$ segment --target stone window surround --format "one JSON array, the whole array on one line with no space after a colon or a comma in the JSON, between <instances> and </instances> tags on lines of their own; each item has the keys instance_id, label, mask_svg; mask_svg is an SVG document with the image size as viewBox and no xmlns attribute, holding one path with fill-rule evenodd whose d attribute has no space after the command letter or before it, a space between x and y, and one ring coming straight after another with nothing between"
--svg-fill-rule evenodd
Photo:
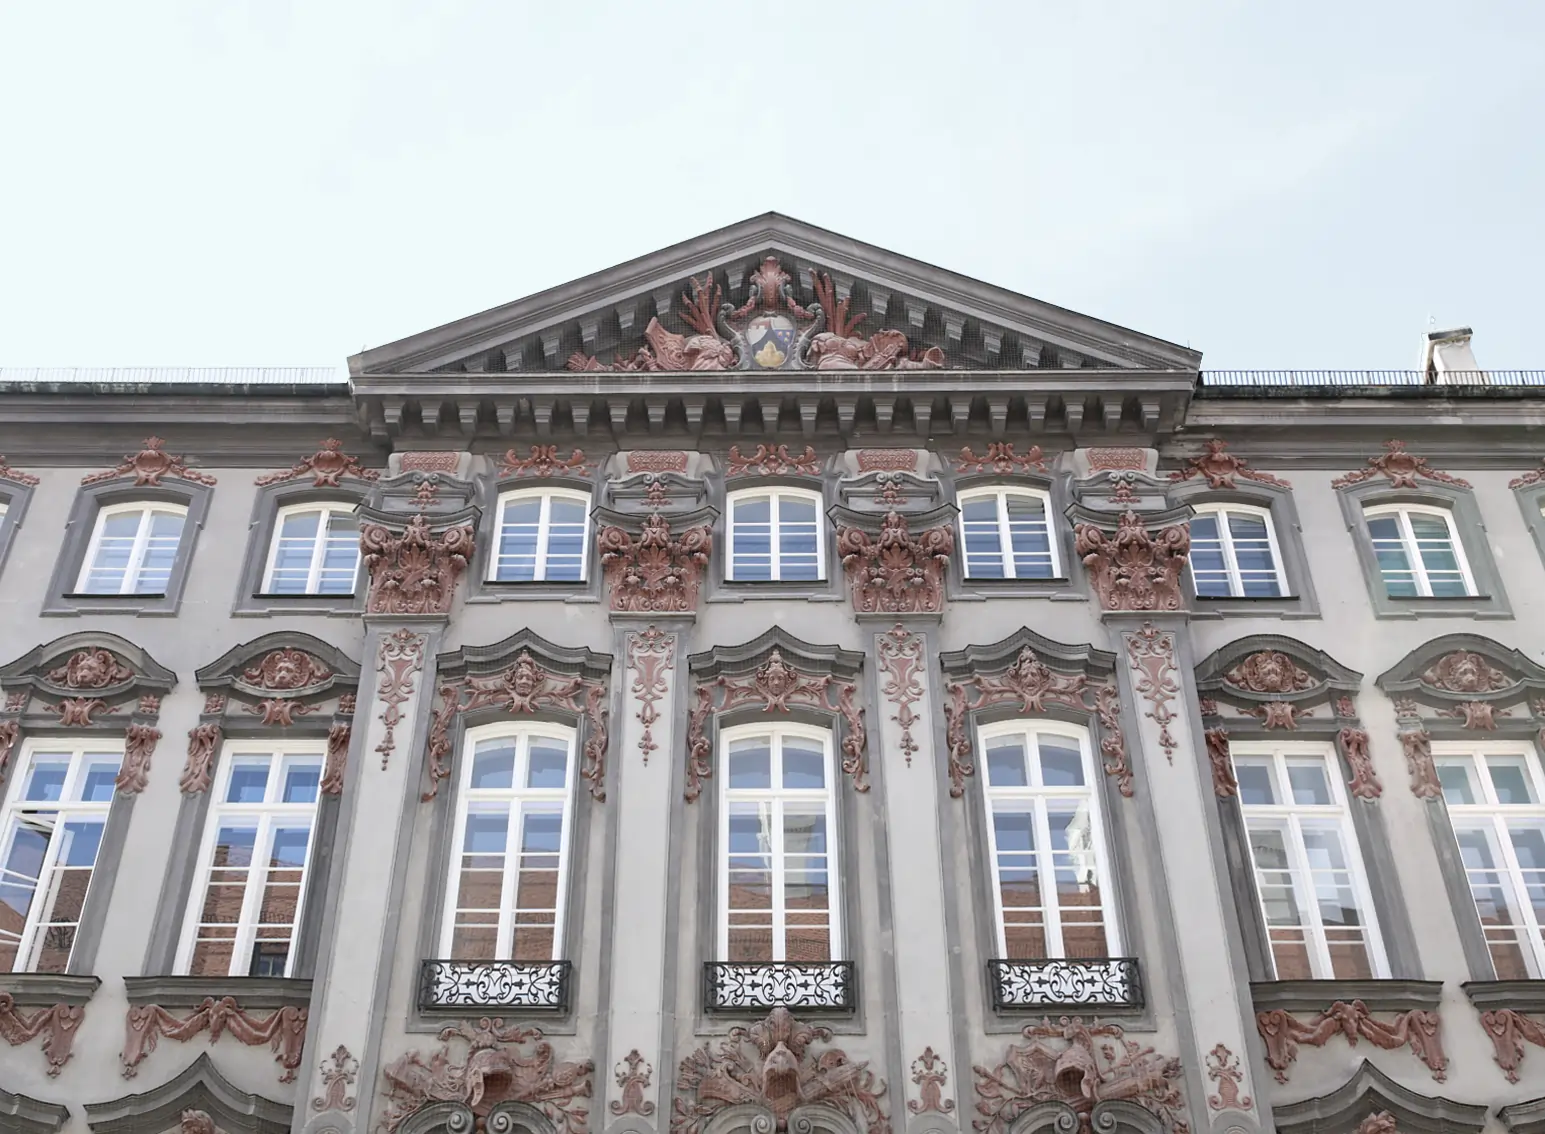
<instances>
[{"instance_id":1,"label":"stone window surround","mask_svg":"<svg viewBox=\"0 0 1545 1134\"><path fill-rule=\"evenodd\" d=\"M1530 533L1541 556L1545 560L1545 510L1545 481L1535 481L1514 488L1513 492ZM3 565L4 539L0 535L0 565ZM0 491L10 487L4 482L0 482Z\"/></svg>"},{"instance_id":2,"label":"stone window surround","mask_svg":"<svg viewBox=\"0 0 1545 1134\"><path fill-rule=\"evenodd\" d=\"M0 572L2 572L11 547L18 531L27 513L34 490L34 486L0 475L0 504L5 505L5 514L0 517Z\"/></svg>"},{"instance_id":3,"label":"stone window surround","mask_svg":"<svg viewBox=\"0 0 1545 1134\"><path fill-rule=\"evenodd\" d=\"M950 460L944 460L938 476L943 499L957 510L950 529L957 545L946 572L946 602L979 601L995 598L1044 598L1056 601L1088 601L1090 595L1086 571L1076 569L1080 558L1075 554L1073 526L1066 519L1066 509L1074 502L1070 474L1007 473L956 474ZM1054 546L1059 576L1043 579L966 578L963 539L959 514L960 494L986 488L1025 489L1045 496L1049 537Z\"/></svg>"},{"instance_id":4,"label":"stone window surround","mask_svg":"<svg viewBox=\"0 0 1545 1134\"><path fill-rule=\"evenodd\" d=\"M476 505L487 521L477 525L473 558L464 574L465 600L469 603L488 603L539 600L597 603L603 601L602 571L596 549L597 525L596 510L600 502L600 486L595 479L556 473L547 477L476 475ZM500 497L505 493L521 491L541 491L547 489L558 489L588 494L585 577L581 582L499 582L488 579L489 569L498 537Z\"/></svg>"},{"instance_id":5,"label":"stone window surround","mask_svg":"<svg viewBox=\"0 0 1545 1134\"><path fill-rule=\"evenodd\" d=\"M1279 566L1286 578L1291 595L1271 598L1197 596L1187 560L1184 588L1193 618L1276 617L1287 619L1311 619L1320 617L1320 611L1292 490L1254 481L1241 481L1233 488L1210 488L1204 480L1179 482L1169 488L1169 497L1175 503L1196 507L1206 504L1240 504L1262 509L1268 513L1277 551L1281 559Z\"/></svg>"},{"instance_id":6,"label":"stone window surround","mask_svg":"<svg viewBox=\"0 0 1545 1134\"><path fill-rule=\"evenodd\" d=\"M1486 535L1486 529L1474 492L1445 483L1423 481L1418 489L1395 488L1384 480L1370 480L1335 490L1363 572L1375 618L1414 618L1426 616L1453 616L1483 619L1510 619L1514 616ZM1474 596L1395 598L1389 597L1376 561L1364 511L1367 507L1404 504L1448 509L1478 594Z\"/></svg>"},{"instance_id":7,"label":"stone window surround","mask_svg":"<svg viewBox=\"0 0 1545 1134\"><path fill-rule=\"evenodd\" d=\"M45 615L77 616L83 614L176 615L195 553L198 535L205 521L214 489L170 476L158 486L135 486L133 476L126 476L82 487L76 493L41 613ZM88 595L74 593L76 584L101 508L140 501L171 503L188 509L176 559L164 594Z\"/></svg>"},{"instance_id":8,"label":"stone window surround","mask_svg":"<svg viewBox=\"0 0 1545 1134\"><path fill-rule=\"evenodd\" d=\"M836 532L829 513L838 500L838 477L830 472L819 477L784 474L751 475L728 477L714 471L706 474L707 499L720 517L713 525L711 557L704 582L705 601L712 603L799 599L818 602L840 602L845 596L845 574L836 550ZM728 532L731 521L729 499L732 494L757 489L800 489L817 494L818 528L823 578L819 580L793 581L788 580L738 581L729 579Z\"/></svg>"},{"instance_id":9,"label":"stone window surround","mask_svg":"<svg viewBox=\"0 0 1545 1134\"><path fill-rule=\"evenodd\" d=\"M256 616L297 613L355 617L363 613L367 588L361 563L352 594L274 595L260 593L277 529L278 514L284 508L307 504L343 504L355 508L366 499L367 490L347 486L317 488L304 481L298 480L259 487L254 498L247 548L232 606L232 616Z\"/></svg>"},{"instance_id":10,"label":"stone window surround","mask_svg":"<svg viewBox=\"0 0 1545 1134\"><path fill-rule=\"evenodd\" d=\"M1365 1058L1344 1084L1319 1096L1273 1107L1271 1113L1279 1134L1355 1134L1370 1115L1386 1112L1396 1119L1396 1129L1403 1134L1482 1134L1488 1107L1455 1102L1445 1097L1427 1095L1400 1084ZM1311 1005L1314 1011L1326 1007L1324 999Z\"/></svg>"}]
</instances>

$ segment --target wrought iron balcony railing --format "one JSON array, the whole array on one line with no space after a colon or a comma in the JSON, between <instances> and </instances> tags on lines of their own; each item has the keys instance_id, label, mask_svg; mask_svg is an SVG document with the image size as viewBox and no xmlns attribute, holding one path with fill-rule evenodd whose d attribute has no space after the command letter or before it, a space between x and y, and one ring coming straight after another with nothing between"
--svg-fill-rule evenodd
<instances>
[{"instance_id":1,"label":"wrought iron balcony railing","mask_svg":"<svg viewBox=\"0 0 1545 1134\"><path fill-rule=\"evenodd\" d=\"M425 1010L452 1008L517 1008L525 1010L563 1010L567 1008L569 996L570 962L565 960L546 962L450 960L423 960L420 977L420 1007Z\"/></svg>"},{"instance_id":2,"label":"wrought iron balcony railing","mask_svg":"<svg viewBox=\"0 0 1545 1134\"><path fill-rule=\"evenodd\" d=\"M770 962L762 963L732 962L707 962L704 966L704 1004L709 1011L764 1010L779 1007L809 1011L852 1011L857 1003L853 961L835 961L820 963Z\"/></svg>"},{"instance_id":3,"label":"wrought iron balcony railing","mask_svg":"<svg viewBox=\"0 0 1545 1134\"><path fill-rule=\"evenodd\" d=\"M1138 961L1133 958L1097 958L1093 959L1050 958L1029 960L988 960L988 974L994 1006L997 1010L1074 1008L1141 1008L1144 1000Z\"/></svg>"}]
</instances>

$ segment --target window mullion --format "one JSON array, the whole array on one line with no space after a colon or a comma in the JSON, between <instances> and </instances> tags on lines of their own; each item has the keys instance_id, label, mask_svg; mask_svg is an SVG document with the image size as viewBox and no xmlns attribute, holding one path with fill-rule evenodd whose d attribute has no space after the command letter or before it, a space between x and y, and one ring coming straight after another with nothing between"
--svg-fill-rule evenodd
<instances>
[{"instance_id":1,"label":"window mullion","mask_svg":"<svg viewBox=\"0 0 1545 1134\"><path fill-rule=\"evenodd\" d=\"M314 542L309 566L305 594L317 594L320 589L320 574L330 536L332 512L325 508L320 511L317 533Z\"/></svg>"},{"instance_id":2,"label":"window mullion","mask_svg":"<svg viewBox=\"0 0 1545 1134\"><path fill-rule=\"evenodd\" d=\"M999 492L995 497L1000 543L1000 561L1005 578L1018 578L1012 551L1012 533L1007 511L1007 494Z\"/></svg>"},{"instance_id":3,"label":"window mullion","mask_svg":"<svg viewBox=\"0 0 1545 1134\"><path fill-rule=\"evenodd\" d=\"M142 567L153 519L153 511L148 508L140 512L140 520L125 568L124 576L120 583L120 594L135 593Z\"/></svg>"},{"instance_id":4,"label":"window mullion","mask_svg":"<svg viewBox=\"0 0 1545 1134\"><path fill-rule=\"evenodd\" d=\"M1006 914L1003 903L1000 853L998 845L994 801L989 793L984 793L986 805L990 855L991 878L993 889L993 900L996 913L999 957L1008 958L1006 938Z\"/></svg>"},{"instance_id":5,"label":"window mullion","mask_svg":"<svg viewBox=\"0 0 1545 1134\"><path fill-rule=\"evenodd\" d=\"M551 520L551 512L552 496L543 494L540 499L536 537L534 570L533 575L534 581L545 581L548 564L547 559Z\"/></svg>"},{"instance_id":6,"label":"window mullion","mask_svg":"<svg viewBox=\"0 0 1545 1134\"><path fill-rule=\"evenodd\" d=\"M775 581L781 581L781 529L780 496L776 491L769 495L769 512L770 530L769 534L770 550L770 578Z\"/></svg>"},{"instance_id":7,"label":"window mullion","mask_svg":"<svg viewBox=\"0 0 1545 1134\"><path fill-rule=\"evenodd\" d=\"M507 800L506 838L496 931L495 960L512 959L514 951L513 941L515 918L514 906L516 898L518 877L522 864L520 848L522 843L525 818L524 799L518 794Z\"/></svg>"},{"instance_id":8,"label":"window mullion","mask_svg":"<svg viewBox=\"0 0 1545 1134\"><path fill-rule=\"evenodd\" d=\"M1243 598L1244 592L1242 577L1238 564L1237 556L1227 510L1218 510L1214 515L1218 528L1231 595Z\"/></svg>"},{"instance_id":9,"label":"window mullion","mask_svg":"<svg viewBox=\"0 0 1545 1134\"><path fill-rule=\"evenodd\" d=\"M1421 550L1414 533L1409 513L1402 510L1396 513L1399 523L1401 537L1417 586L1419 597L1432 597L1431 584Z\"/></svg>"},{"instance_id":10,"label":"window mullion","mask_svg":"<svg viewBox=\"0 0 1545 1134\"><path fill-rule=\"evenodd\" d=\"M1329 951L1328 941L1319 908L1316 881L1308 857L1301 816L1289 810L1287 815L1290 837L1290 850L1295 878L1295 890L1299 890L1299 898L1306 927L1310 932L1309 948L1312 954L1318 979L1333 979L1334 970Z\"/></svg>"},{"instance_id":11,"label":"window mullion","mask_svg":"<svg viewBox=\"0 0 1545 1134\"><path fill-rule=\"evenodd\" d=\"M785 891L787 883L786 848L784 836L784 800L776 793L770 802L773 870L772 916L773 926L773 960L778 962L787 961ZM781 756L781 744L774 740L774 748ZM772 770L778 772L777 762L774 762ZM781 783L781 775L776 782Z\"/></svg>"},{"instance_id":12,"label":"window mullion","mask_svg":"<svg viewBox=\"0 0 1545 1134\"><path fill-rule=\"evenodd\" d=\"M1051 838L1047 798L1041 794L1032 798L1032 804L1037 845L1036 868L1040 891L1044 933L1049 957L1065 957L1061 926L1060 907L1056 887L1056 866Z\"/></svg>"},{"instance_id":13,"label":"window mullion","mask_svg":"<svg viewBox=\"0 0 1545 1134\"><path fill-rule=\"evenodd\" d=\"M272 837L271 817L265 812L260 812L257 817L252 858L248 867L242 902L232 947L229 976L246 976L250 970L256 934L256 921L260 908L261 894L266 881L266 863L271 857L270 844Z\"/></svg>"}]
</instances>

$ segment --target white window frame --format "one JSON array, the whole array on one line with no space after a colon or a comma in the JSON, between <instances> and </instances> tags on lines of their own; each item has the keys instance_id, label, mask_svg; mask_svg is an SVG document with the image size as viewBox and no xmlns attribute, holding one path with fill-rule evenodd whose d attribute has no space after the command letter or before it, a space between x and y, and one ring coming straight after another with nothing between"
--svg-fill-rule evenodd
<instances>
[{"instance_id":1,"label":"white window frame","mask_svg":"<svg viewBox=\"0 0 1545 1134\"><path fill-rule=\"evenodd\" d=\"M845 866L837 822L837 768L834 756L834 738L831 729L783 721L771 726L755 723L723 729L718 736L719 786L718 798L716 936L717 959L729 960L729 824L731 803L773 803L777 820L773 825L774 842L769 854L771 861L773 963L786 961L787 939L782 803L824 802L827 846L826 863L828 894L828 932L831 962L847 959L844 933L842 872ZM814 741L822 746L824 789L734 788L729 787L729 747L738 740L767 737L772 751L770 783L778 783L781 777L782 741L785 737Z\"/></svg>"},{"instance_id":2,"label":"white window frame","mask_svg":"<svg viewBox=\"0 0 1545 1134\"><path fill-rule=\"evenodd\" d=\"M1052 510L1050 494L1044 490L1015 485L975 488L961 491L957 495L959 510L957 525L960 541L962 574L965 579L990 582L1000 578L1033 581L1062 578L1062 568L1058 546L1058 535ZM1045 521L1050 559L1050 572L1048 576L1018 575L1014 559L1011 528L1007 507L1007 498L1012 496L1029 497L1039 501ZM994 498L996 502L1000 560L1004 574L1000 576L973 575L967 548L964 506L970 500Z\"/></svg>"},{"instance_id":3,"label":"white window frame","mask_svg":"<svg viewBox=\"0 0 1545 1134\"><path fill-rule=\"evenodd\" d=\"M82 560L75 587L76 593L84 593L99 551L106 521L112 516L130 512L138 512L142 515L123 580L117 592L91 592L95 594L138 594L136 587L143 569L145 555L150 538L151 516L157 511L180 514L184 520L176 554L180 557L182 545L186 537L189 510L186 504L156 500L137 500L100 507L97 511L92 534ZM169 576L166 592L150 593L168 593L172 582ZM175 558L171 572L177 571Z\"/></svg>"},{"instance_id":4,"label":"white window frame","mask_svg":"<svg viewBox=\"0 0 1545 1134\"><path fill-rule=\"evenodd\" d=\"M1228 513L1237 513L1254 517L1264 522L1279 594L1269 598L1292 598L1270 508L1260 506L1227 502L1205 502L1194 505L1195 514L1207 514L1215 517L1229 588L1229 597L1246 597L1232 532L1227 522ZM1197 587L1194 564L1192 570L1193 593L1202 598L1214 598L1223 596L1203 596Z\"/></svg>"},{"instance_id":5,"label":"white window frame","mask_svg":"<svg viewBox=\"0 0 1545 1134\"><path fill-rule=\"evenodd\" d=\"M1091 841L1102 894L1101 911L1108 957L1123 957L1123 936L1105 818L1103 797L1088 730L1075 725L1049 721L1014 719L977 726L977 736L985 827L998 958L1009 958L994 816L996 802L1016 804L1015 810L1030 810L1034 827L1037 853L1036 864L1042 898L1042 929L1046 941L1048 959L1066 957L1051 846L1050 825L1045 803L1051 799L1087 799L1089 803ZM1077 743L1085 782L1082 787L992 786L985 757L990 741L1007 736L1038 744L1041 735Z\"/></svg>"},{"instance_id":6,"label":"white window frame","mask_svg":"<svg viewBox=\"0 0 1545 1134\"><path fill-rule=\"evenodd\" d=\"M1451 509L1439 506L1405 503L1390 504L1370 504L1363 507L1364 525L1372 518L1391 516L1396 517L1401 543L1411 567L1419 597L1453 598L1461 596L1434 596L1427 570L1409 519L1411 514L1440 517L1445 523L1466 590L1466 597L1477 597L1479 592ZM1378 562L1377 547L1370 529L1367 533L1375 571L1388 597L1404 597L1390 595L1388 580Z\"/></svg>"},{"instance_id":7,"label":"white window frame","mask_svg":"<svg viewBox=\"0 0 1545 1134\"><path fill-rule=\"evenodd\" d=\"M54 829L73 818L100 818L105 830L114 796L105 801L69 801L84 774L85 756L119 758L120 766L124 754L122 742L95 736L85 737L27 738L12 769L0 814L0 868L9 861L18 812L48 811L55 816ZM37 971L32 967L45 908L51 906L44 888L53 881L49 876L55 868L63 840L51 837L38 873L38 883L23 926L12 971L21 973ZM59 803L23 800L21 796L32 769L34 758L40 754L46 756L68 756L69 764ZM82 901L82 918L86 912L99 868L99 858L93 860L92 877ZM79 943L81 922L77 922L71 957Z\"/></svg>"},{"instance_id":8,"label":"white window frame","mask_svg":"<svg viewBox=\"0 0 1545 1134\"><path fill-rule=\"evenodd\" d=\"M1303 837L1303 821L1334 822L1343 841L1353 892L1364 920L1365 940L1373 980L1389 976L1388 960L1360 843L1351 820L1349 803L1336 752L1330 744L1309 741L1295 742L1235 741L1230 747L1231 760L1269 758L1273 764L1273 788L1280 802L1270 805L1241 803L1253 890L1267 936L1267 954L1276 980L1276 959L1254 849L1249 833L1249 819L1256 815L1277 824L1286 819L1289 830L1287 845L1294 896L1304 920L1305 946L1311 964L1311 979L1335 980L1327 935L1321 917ZM1329 805L1298 804L1285 795L1287 760L1309 758L1320 760L1333 802Z\"/></svg>"},{"instance_id":9,"label":"white window frame","mask_svg":"<svg viewBox=\"0 0 1545 1134\"><path fill-rule=\"evenodd\" d=\"M822 494L818 491L780 485L739 489L726 494L728 518L725 528L726 551L725 558L726 581L733 582L809 584L826 581L826 541ZM770 497L769 521L770 525L770 578L766 580L739 580L734 576L736 553L736 506L743 501L760 497ZM782 524L780 502L782 498L800 499L813 504L815 509L815 561L817 574L815 579L783 579L781 565L781 534Z\"/></svg>"},{"instance_id":10,"label":"white window frame","mask_svg":"<svg viewBox=\"0 0 1545 1134\"><path fill-rule=\"evenodd\" d=\"M466 730L462 744L461 765L457 776L456 807L438 947L439 957L454 960L453 945L460 892L460 877L467 819L473 802L507 802L512 812L521 802L562 803L558 877L554 912L552 961L564 960L568 951L565 930L572 865L572 839L578 730L571 726L544 721L527 723L499 722ZM565 740L568 749L563 789L516 787L472 790L473 755L479 742L494 739L514 739L520 753L528 753L530 737ZM511 823L507 830L495 952L495 960L509 960L514 950L515 910L514 899L520 871L517 824ZM516 773L524 763L517 755Z\"/></svg>"},{"instance_id":11,"label":"white window frame","mask_svg":"<svg viewBox=\"0 0 1545 1134\"><path fill-rule=\"evenodd\" d=\"M248 976L269 866L263 850L271 847L271 832L276 820L293 821L303 816L309 817L310 829L284 975L291 977L299 954L307 898L311 887L321 801L320 785L312 803L285 803L276 801L283 788L283 770L286 757L315 758L320 766L325 766L325 744L321 741L276 743L253 740L230 740L223 743L201 840L200 849L174 968L175 973L186 976L190 971L208 891L219 829L225 818L257 817L258 827L254 842L254 859L248 869L241 910L232 947L231 976ZM263 803L225 803L231 774L240 757L255 755L273 757Z\"/></svg>"},{"instance_id":12,"label":"white window frame","mask_svg":"<svg viewBox=\"0 0 1545 1134\"><path fill-rule=\"evenodd\" d=\"M1506 837L1506 821L1510 818L1545 821L1545 772L1538 752L1532 744L1499 742L1481 743L1451 741L1432 743L1433 762L1439 767L1457 757L1468 757L1484 767L1486 756L1522 757L1537 803L1532 805L1498 804L1489 769L1471 779L1481 790L1483 801L1475 804L1458 804L1445 800L1457 845L1456 820L1470 820L1469 826L1479 826L1483 820L1491 829L1496 848L1500 851L1498 869L1503 876L1502 883L1520 916L1519 926L1528 932L1528 942L1519 944L1530 978L1538 980L1545 976L1545 941L1542 937L1542 926L1524 885L1522 871L1510 838ZM1463 882L1474 906L1474 896L1466 869ZM1492 941L1487 937L1488 958Z\"/></svg>"},{"instance_id":13,"label":"white window frame","mask_svg":"<svg viewBox=\"0 0 1545 1134\"><path fill-rule=\"evenodd\" d=\"M283 506L276 511L262 582L263 597L294 597L296 592L274 592L272 588L278 553L285 520L291 516L308 512L323 512L317 535L313 543L310 563L304 595L316 595L320 593L321 574L332 528L332 516L337 515L349 515L354 513L354 505L333 501L314 501ZM357 590L361 557L356 543L354 575L349 595ZM336 597L344 597L345 592L326 592Z\"/></svg>"},{"instance_id":14,"label":"white window frame","mask_svg":"<svg viewBox=\"0 0 1545 1134\"><path fill-rule=\"evenodd\" d=\"M487 582L551 582L559 584L576 585L587 582L591 537L592 494L582 490L554 487L514 489L501 493L497 499L496 522L489 554ZM507 508L512 501L534 499L540 499L541 503L537 526L537 541L534 557L534 574L532 580L503 580L499 578L500 552ZM580 571L578 580L550 580L546 578L552 502L555 498L581 502L585 510L580 558Z\"/></svg>"}]
</instances>

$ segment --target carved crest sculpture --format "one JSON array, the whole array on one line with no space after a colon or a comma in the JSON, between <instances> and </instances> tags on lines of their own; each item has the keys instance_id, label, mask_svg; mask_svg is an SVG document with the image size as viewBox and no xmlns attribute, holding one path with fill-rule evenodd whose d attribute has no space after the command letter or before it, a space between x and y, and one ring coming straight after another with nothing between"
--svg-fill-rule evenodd
<instances>
[{"instance_id":1,"label":"carved crest sculpture","mask_svg":"<svg viewBox=\"0 0 1545 1134\"><path fill-rule=\"evenodd\" d=\"M954 547L953 531L946 525L927 529L913 536L903 515L891 510L883 517L877 537L856 527L837 527L837 550L848 578L853 605L856 612L893 614L936 613L942 609L944 576Z\"/></svg>"},{"instance_id":2,"label":"carved crest sculpture","mask_svg":"<svg viewBox=\"0 0 1545 1134\"><path fill-rule=\"evenodd\" d=\"M449 612L458 579L465 569L474 547L473 529L469 526L453 526L436 535L432 534L424 514L414 515L402 532L396 532L380 523L361 526L360 539L364 565L371 581L366 609L373 614L443 614Z\"/></svg>"},{"instance_id":3,"label":"carved crest sculpture","mask_svg":"<svg viewBox=\"0 0 1545 1134\"><path fill-rule=\"evenodd\" d=\"M1181 1085L1184 1073L1180 1061L1126 1039L1122 1028L1113 1024L1085 1023L1081 1017L1062 1017L1055 1025L1048 1020L1024 1027L1022 1034L1029 1043L1009 1045L1003 1062L994 1068L975 1066L978 1117L971 1125L981 1134L1005 1134L1019 1115L1039 1103L1058 1102L1069 1106L1079 1118L1079 1134L1112 1128L1095 1123L1093 1113L1102 1101L1120 1100L1140 1105L1164 1121L1174 1134L1188 1134Z\"/></svg>"},{"instance_id":4,"label":"carved crest sculpture","mask_svg":"<svg viewBox=\"0 0 1545 1134\"><path fill-rule=\"evenodd\" d=\"M163 476L171 476L209 487L217 483L215 477L187 468L182 457L167 454L164 450L165 441L157 437L148 437L144 443L144 449L137 453L128 455L115 468L83 477L81 483L87 485L115 479L122 476L134 476L134 486L158 486Z\"/></svg>"},{"instance_id":5,"label":"carved crest sculpture","mask_svg":"<svg viewBox=\"0 0 1545 1134\"><path fill-rule=\"evenodd\" d=\"M331 670L318 659L298 648L288 647L271 651L258 662L242 671L242 681L257 688L276 692L297 690L321 683L332 675Z\"/></svg>"},{"instance_id":6,"label":"carved crest sculpture","mask_svg":"<svg viewBox=\"0 0 1545 1134\"><path fill-rule=\"evenodd\" d=\"M1211 439L1206 442L1208 451L1202 456L1187 459L1187 468L1169 473L1170 482L1182 482L1198 476L1206 477L1209 489L1232 489L1236 487L1236 477L1284 488L1291 488L1289 482L1269 474L1250 469L1247 461L1227 451L1228 443L1220 439Z\"/></svg>"},{"instance_id":7,"label":"carved crest sculpture","mask_svg":"<svg viewBox=\"0 0 1545 1134\"><path fill-rule=\"evenodd\" d=\"M1368 468L1348 473L1332 481L1332 488L1342 488L1357 484L1381 475L1385 476L1393 488L1417 488L1419 477L1463 488L1471 488L1467 481L1430 468L1426 459L1407 453L1404 441L1391 440L1384 443L1385 452L1377 456L1368 458Z\"/></svg>"},{"instance_id":8,"label":"carved crest sculpture","mask_svg":"<svg viewBox=\"0 0 1545 1134\"><path fill-rule=\"evenodd\" d=\"M711 547L711 527L704 525L688 528L678 536L672 536L669 522L657 512L647 518L637 539L615 524L600 531L597 543L612 610L634 613L675 613L695 611L703 572L709 562Z\"/></svg>"},{"instance_id":9,"label":"carved crest sculpture","mask_svg":"<svg viewBox=\"0 0 1545 1134\"><path fill-rule=\"evenodd\" d=\"M886 1085L875 1077L865 1062L852 1061L843 1050L829 1046L818 1054L810 1049L815 1043L829 1044L831 1033L827 1028L800 1023L786 1008L778 1007L756 1025L732 1027L724 1039L703 1045L680 1061L670 1127L672 1134L699 1134L718 1111L728 1106L749 1104L766 1109L772 1116L772 1129L783 1134L791 1129L790 1116L798 1107L820 1105L843 1111L865 1134L890 1134L890 1123L884 1104Z\"/></svg>"},{"instance_id":10,"label":"carved crest sculpture","mask_svg":"<svg viewBox=\"0 0 1545 1134\"><path fill-rule=\"evenodd\" d=\"M1421 674L1421 683L1444 692L1486 694L1507 688L1515 682L1506 673L1490 664L1481 654L1471 651L1459 650L1444 655Z\"/></svg>"},{"instance_id":11,"label":"carved crest sculpture","mask_svg":"<svg viewBox=\"0 0 1545 1134\"><path fill-rule=\"evenodd\" d=\"M1120 516L1113 536L1090 523L1081 523L1075 526L1075 550L1085 565L1105 611L1172 611L1181 607L1180 578L1190 550L1189 530L1185 523L1171 525L1151 534L1136 511L1128 510Z\"/></svg>"},{"instance_id":12,"label":"carved crest sculpture","mask_svg":"<svg viewBox=\"0 0 1545 1134\"><path fill-rule=\"evenodd\" d=\"M1250 655L1225 673L1223 680L1227 685L1254 693L1286 694L1310 689L1317 684L1316 679L1285 654L1275 650L1263 650Z\"/></svg>"},{"instance_id":13,"label":"carved crest sculpture","mask_svg":"<svg viewBox=\"0 0 1545 1134\"><path fill-rule=\"evenodd\" d=\"M342 452L342 442L334 437L322 441L321 448L311 456L304 458L289 469L262 475L256 478L254 484L261 487L312 476L312 487L338 487L342 477L353 477L366 482L379 481L379 471L362 467L357 459Z\"/></svg>"},{"instance_id":14,"label":"carved crest sculpture","mask_svg":"<svg viewBox=\"0 0 1545 1134\"><path fill-rule=\"evenodd\" d=\"M561 1134L586 1134L589 1109L578 1101L591 1097L593 1063L558 1061L540 1029L532 1027L506 1027L504 1019L483 1017L475 1025L467 1021L440 1031L440 1048L428 1054L410 1050L383 1068L385 1103L379 1126L388 1134L392 1134L415 1112L434 1101L462 1103L481 1122L501 1102L524 1102L540 1110ZM459 1062L451 1045L467 1047Z\"/></svg>"},{"instance_id":15,"label":"carved crest sculpture","mask_svg":"<svg viewBox=\"0 0 1545 1134\"><path fill-rule=\"evenodd\" d=\"M102 648L81 650L71 655L66 663L46 673L46 680L54 685L75 690L99 690L131 680L134 673L109 650Z\"/></svg>"}]
</instances>

